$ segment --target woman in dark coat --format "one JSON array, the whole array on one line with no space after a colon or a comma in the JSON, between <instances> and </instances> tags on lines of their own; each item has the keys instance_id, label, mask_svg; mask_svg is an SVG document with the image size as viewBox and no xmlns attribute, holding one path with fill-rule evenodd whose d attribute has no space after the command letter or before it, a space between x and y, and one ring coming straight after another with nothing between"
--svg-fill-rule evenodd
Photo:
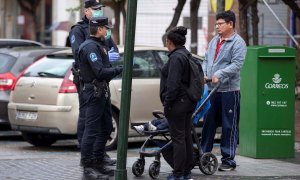
<instances>
[{"instance_id":1,"label":"woman in dark coat","mask_svg":"<svg viewBox=\"0 0 300 180\"><path fill-rule=\"evenodd\" d=\"M170 53L168 62L163 66L160 85L160 97L164 108L164 112L169 124L169 129L173 143L174 152L173 156L174 164L173 174L168 177L169 180L186 179L191 179L191 172L193 157L191 127L191 116L197 103L189 99L186 90L189 84L189 74L190 68L188 60L188 54L190 53L185 47L187 28L179 26L168 31L167 36L166 45Z\"/></svg>"}]
</instances>

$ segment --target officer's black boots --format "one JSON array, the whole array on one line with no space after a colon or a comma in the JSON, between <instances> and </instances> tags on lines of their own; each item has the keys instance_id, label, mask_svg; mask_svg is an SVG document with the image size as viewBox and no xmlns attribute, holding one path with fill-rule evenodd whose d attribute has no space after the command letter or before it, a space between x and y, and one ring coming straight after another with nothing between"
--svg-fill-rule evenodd
<instances>
[{"instance_id":1,"label":"officer's black boots","mask_svg":"<svg viewBox=\"0 0 300 180\"><path fill-rule=\"evenodd\" d=\"M103 163L104 161L105 165L111 166L116 165L117 161L117 160L112 158L105 152L104 151Z\"/></svg>"},{"instance_id":2,"label":"officer's black boots","mask_svg":"<svg viewBox=\"0 0 300 180\"><path fill-rule=\"evenodd\" d=\"M106 175L113 176L114 174L114 170L107 167L106 166L106 165L103 160L103 158L98 158L94 159L94 166L98 172L99 172Z\"/></svg>"},{"instance_id":3,"label":"officer's black boots","mask_svg":"<svg viewBox=\"0 0 300 180\"><path fill-rule=\"evenodd\" d=\"M109 180L109 176L105 174L103 174L97 170L97 169L94 165L94 160L90 159L86 159L88 160L81 160L81 162L83 166L83 176L82 180L90 180L94 179L99 180Z\"/></svg>"}]
</instances>

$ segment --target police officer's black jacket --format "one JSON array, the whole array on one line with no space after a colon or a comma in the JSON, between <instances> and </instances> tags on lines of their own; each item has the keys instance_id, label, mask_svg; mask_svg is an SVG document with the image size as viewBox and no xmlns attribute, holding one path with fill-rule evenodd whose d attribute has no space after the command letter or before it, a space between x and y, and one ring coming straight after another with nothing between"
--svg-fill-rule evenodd
<instances>
[{"instance_id":1,"label":"police officer's black jacket","mask_svg":"<svg viewBox=\"0 0 300 180\"><path fill-rule=\"evenodd\" d=\"M107 48L104 44L106 43L99 38L93 37L89 37L85 42L80 45L78 55L79 66L81 73L82 78L85 83L90 83L95 79L102 81L104 80L108 82L112 79L117 75L117 70L111 66L108 56Z\"/></svg>"},{"instance_id":2,"label":"police officer's black jacket","mask_svg":"<svg viewBox=\"0 0 300 180\"><path fill-rule=\"evenodd\" d=\"M163 66L161 74L160 91L160 97L164 107L171 107L173 103L179 100L179 99L188 97L187 93L185 88L188 86L189 82L189 74L190 68L189 63L187 58L187 54L189 54L189 51L183 46L177 48L168 54L169 58L169 59L167 63ZM183 55L186 54L186 57ZM181 53L178 52L180 51ZM183 53L185 54L180 54Z\"/></svg>"},{"instance_id":3,"label":"police officer's black jacket","mask_svg":"<svg viewBox=\"0 0 300 180\"><path fill-rule=\"evenodd\" d=\"M84 16L78 23L71 27L71 30L69 34L69 39L71 43L72 50L73 56L74 56L76 65L77 65L78 56L79 46L90 36L89 27L89 19ZM118 49L111 37L105 41L105 46L107 46L110 50L113 46L115 50L117 53L118 51Z\"/></svg>"}]
</instances>

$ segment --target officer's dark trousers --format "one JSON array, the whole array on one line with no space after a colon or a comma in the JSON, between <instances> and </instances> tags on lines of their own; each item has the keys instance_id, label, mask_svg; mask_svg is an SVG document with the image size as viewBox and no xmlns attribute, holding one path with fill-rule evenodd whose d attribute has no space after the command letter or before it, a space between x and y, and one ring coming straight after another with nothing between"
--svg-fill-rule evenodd
<instances>
[{"instance_id":1,"label":"officer's dark trousers","mask_svg":"<svg viewBox=\"0 0 300 180\"><path fill-rule=\"evenodd\" d=\"M81 158L84 159L102 158L105 150L105 145L113 127L112 123L111 108L110 95L107 99L104 95L98 98L94 97L94 90L93 86L89 87L86 87L83 92L84 99L86 103L85 122L85 127L82 140L81 147Z\"/></svg>"},{"instance_id":2,"label":"officer's dark trousers","mask_svg":"<svg viewBox=\"0 0 300 180\"><path fill-rule=\"evenodd\" d=\"M77 127L77 135L79 146L80 147L84 131L85 125L85 118L86 102L84 100L83 96L83 92L80 92L80 90L79 86L76 86L78 91L79 108L79 115Z\"/></svg>"},{"instance_id":3,"label":"officer's dark trousers","mask_svg":"<svg viewBox=\"0 0 300 180\"><path fill-rule=\"evenodd\" d=\"M217 127L222 126L221 145L220 145L222 157L221 159L223 163L236 167L236 163L234 160L238 139L238 126L239 122L240 102L240 91L233 91L231 92L218 92L212 96L210 101L211 103L211 107L204 119L204 123L203 128L201 145L203 152L211 152L213 147L214 139Z\"/></svg>"},{"instance_id":4,"label":"officer's dark trousers","mask_svg":"<svg viewBox=\"0 0 300 180\"><path fill-rule=\"evenodd\" d=\"M195 108L196 104L191 102L188 98L184 99L181 99L177 102L174 103L170 109L165 108L165 115L168 121L169 125L169 129L173 143L173 159L174 165L173 174L177 177L182 176L185 174L189 173L192 167L193 157L192 143L191 126L191 115Z\"/></svg>"}]
</instances>

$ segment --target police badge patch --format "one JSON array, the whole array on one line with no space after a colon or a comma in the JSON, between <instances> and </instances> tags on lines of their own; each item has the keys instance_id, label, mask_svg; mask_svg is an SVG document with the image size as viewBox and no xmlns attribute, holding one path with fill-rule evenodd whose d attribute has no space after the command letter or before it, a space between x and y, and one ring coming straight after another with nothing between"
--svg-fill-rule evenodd
<instances>
[{"instance_id":1,"label":"police badge patch","mask_svg":"<svg viewBox=\"0 0 300 180\"><path fill-rule=\"evenodd\" d=\"M71 37L71 43L73 44L75 41L75 36L73 34Z\"/></svg>"},{"instance_id":2,"label":"police badge patch","mask_svg":"<svg viewBox=\"0 0 300 180\"><path fill-rule=\"evenodd\" d=\"M97 57L95 53L90 53L90 55L89 55L92 62L93 62L97 61Z\"/></svg>"}]
</instances>

